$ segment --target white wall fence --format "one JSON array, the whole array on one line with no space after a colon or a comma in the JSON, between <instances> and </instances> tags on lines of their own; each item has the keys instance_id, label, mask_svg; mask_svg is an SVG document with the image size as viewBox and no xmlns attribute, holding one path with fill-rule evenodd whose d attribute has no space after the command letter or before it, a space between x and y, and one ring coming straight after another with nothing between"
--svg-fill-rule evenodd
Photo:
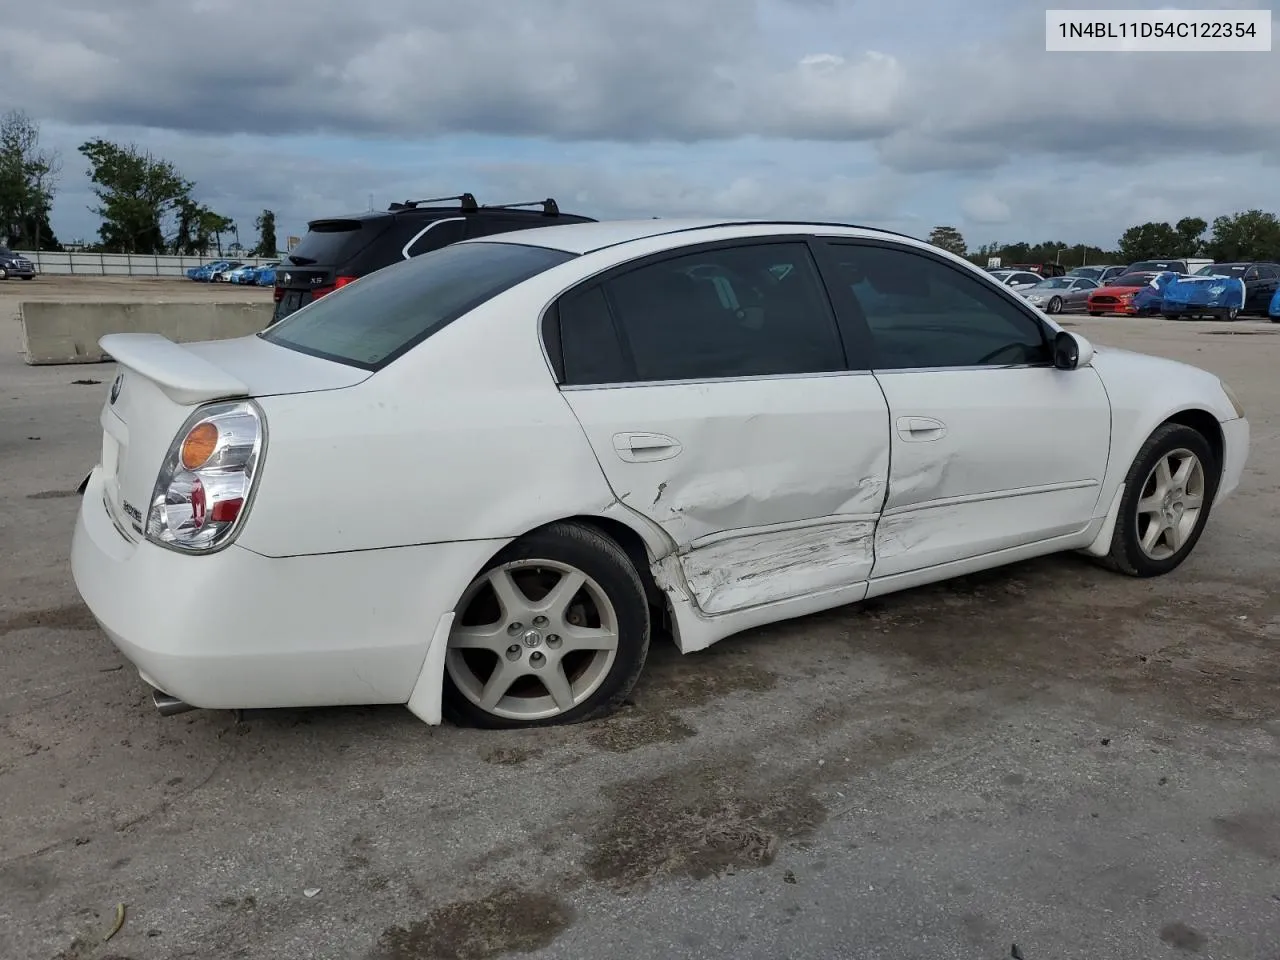
<instances>
[{"instance_id":1,"label":"white wall fence","mask_svg":"<svg viewBox=\"0 0 1280 960\"><path fill-rule=\"evenodd\" d=\"M38 274L100 276L175 277L185 278L187 269L224 259L239 259L243 262L258 265L270 262L273 258L248 258L229 255L200 257L193 256L94 253L86 252L55 252L13 251L32 261Z\"/></svg>"}]
</instances>

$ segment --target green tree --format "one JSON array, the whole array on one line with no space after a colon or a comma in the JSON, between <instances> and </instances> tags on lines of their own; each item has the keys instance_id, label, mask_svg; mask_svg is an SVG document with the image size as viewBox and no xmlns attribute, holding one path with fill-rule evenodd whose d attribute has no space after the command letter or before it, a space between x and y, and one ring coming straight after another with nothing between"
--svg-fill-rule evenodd
<instances>
[{"instance_id":1,"label":"green tree","mask_svg":"<svg viewBox=\"0 0 1280 960\"><path fill-rule=\"evenodd\" d=\"M170 246L165 237L165 224L176 216L180 220L184 202L189 200L194 185L180 175L172 163L155 157L131 144L123 145L95 137L78 148L90 163L89 176L100 204L90 209L102 219L99 233L104 249L116 252L153 254L167 252Z\"/></svg>"},{"instance_id":2,"label":"green tree","mask_svg":"<svg viewBox=\"0 0 1280 960\"><path fill-rule=\"evenodd\" d=\"M275 212L265 208L255 220L255 226L259 233L259 242L257 246L252 252L252 256L263 258L273 258L277 255L278 249L275 227Z\"/></svg>"},{"instance_id":3,"label":"green tree","mask_svg":"<svg viewBox=\"0 0 1280 960\"><path fill-rule=\"evenodd\" d=\"M1149 222L1131 227L1122 234L1119 241L1119 251L1122 262L1131 263L1142 260L1174 256L1185 242L1176 229L1165 222Z\"/></svg>"},{"instance_id":4,"label":"green tree","mask_svg":"<svg viewBox=\"0 0 1280 960\"><path fill-rule=\"evenodd\" d=\"M1209 225L1203 219L1196 217L1184 217L1175 224L1174 228L1179 237L1180 244L1174 251L1174 255L1182 257L1194 257L1200 255L1203 249L1203 236Z\"/></svg>"},{"instance_id":5,"label":"green tree","mask_svg":"<svg viewBox=\"0 0 1280 960\"><path fill-rule=\"evenodd\" d=\"M1205 252L1217 262L1260 260L1273 260L1280 256L1280 222L1274 214L1256 209L1227 216L1219 216L1213 222L1211 239L1205 244Z\"/></svg>"},{"instance_id":6,"label":"green tree","mask_svg":"<svg viewBox=\"0 0 1280 960\"><path fill-rule=\"evenodd\" d=\"M58 176L61 170L61 159L58 152L40 149L40 132L38 124L21 110L11 110L0 118L0 241L11 247L38 249L58 249L57 240L49 223L49 217Z\"/></svg>"},{"instance_id":7,"label":"green tree","mask_svg":"<svg viewBox=\"0 0 1280 960\"><path fill-rule=\"evenodd\" d=\"M958 229L952 226L935 226L929 236L928 243L960 256L965 256L967 252L967 244Z\"/></svg>"}]
</instances>

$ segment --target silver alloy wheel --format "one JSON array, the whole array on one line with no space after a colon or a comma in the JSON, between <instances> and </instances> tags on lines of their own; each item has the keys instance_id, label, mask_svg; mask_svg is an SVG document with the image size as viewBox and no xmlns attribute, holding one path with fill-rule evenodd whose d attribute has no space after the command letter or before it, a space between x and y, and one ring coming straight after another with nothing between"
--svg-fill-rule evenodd
<instances>
[{"instance_id":1,"label":"silver alloy wheel","mask_svg":"<svg viewBox=\"0 0 1280 960\"><path fill-rule=\"evenodd\" d=\"M619 630L615 608L600 584L573 565L542 559L527 559L500 565L477 577L463 594L449 639L445 665L457 689L476 707L494 716L517 721L532 721L553 718L585 702L607 678L618 652Z\"/></svg>"},{"instance_id":2,"label":"silver alloy wheel","mask_svg":"<svg viewBox=\"0 0 1280 960\"><path fill-rule=\"evenodd\" d=\"M1185 448L1178 448L1162 456L1144 481L1137 509L1137 534L1139 545L1145 555L1152 560L1166 560L1181 550L1195 529L1204 506L1205 488L1205 472L1199 456Z\"/></svg>"}]
</instances>

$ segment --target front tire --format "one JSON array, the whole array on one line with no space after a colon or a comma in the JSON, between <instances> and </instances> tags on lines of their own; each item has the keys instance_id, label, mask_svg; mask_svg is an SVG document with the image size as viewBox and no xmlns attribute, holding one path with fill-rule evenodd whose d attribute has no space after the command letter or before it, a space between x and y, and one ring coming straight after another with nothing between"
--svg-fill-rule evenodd
<instances>
[{"instance_id":1,"label":"front tire","mask_svg":"<svg viewBox=\"0 0 1280 960\"><path fill-rule=\"evenodd\" d=\"M1238 318L1240 312L1238 308L1229 308L1225 315L1225 320L1228 322L1235 322Z\"/></svg>"},{"instance_id":2,"label":"front tire","mask_svg":"<svg viewBox=\"0 0 1280 960\"><path fill-rule=\"evenodd\" d=\"M455 723L492 729L523 728L575 723L599 718L614 712L630 693L644 665L650 642L650 615L645 590L637 570L620 546L594 527L564 521L527 534L500 552L470 584L459 602L445 660L444 713Z\"/></svg>"},{"instance_id":3,"label":"front tire","mask_svg":"<svg viewBox=\"0 0 1280 960\"><path fill-rule=\"evenodd\" d=\"M1063 303L1060 297L1054 296L1047 306L1047 312L1050 314L1056 314L1061 313L1062 309Z\"/></svg>"},{"instance_id":4,"label":"front tire","mask_svg":"<svg viewBox=\"0 0 1280 960\"><path fill-rule=\"evenodd\" d=\"M1182 424L1166 423L1153 432L1140 450L1127 475L1107 565L1119 572L1139 578L1168 574L1188 557L1204 530L1219 483L1220 467L1207 440L1197 431Z\"/></svg>"}]
</instances>

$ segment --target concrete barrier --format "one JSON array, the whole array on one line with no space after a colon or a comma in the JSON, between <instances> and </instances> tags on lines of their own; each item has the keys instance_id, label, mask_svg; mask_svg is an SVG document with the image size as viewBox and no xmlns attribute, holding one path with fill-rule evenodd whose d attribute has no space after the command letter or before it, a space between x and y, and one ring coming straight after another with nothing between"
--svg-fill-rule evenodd
<instances>
[{"instance_id":1,"label":"concrete barrier","mask_svg":"<svg viewBox=\"0 0 1280 960\"><path fill-rule=\"evenodd\" d=\"M132 332L158 333L176 342L187 342L235 338L256 333L266 328L273 312L273 303L193 303L189 302L147 303L43 302L27 301L19 306L26 363L30 365L92 363L108 360L97 343L101 337L111 333Z\"/></svg>"}]
</instances>

